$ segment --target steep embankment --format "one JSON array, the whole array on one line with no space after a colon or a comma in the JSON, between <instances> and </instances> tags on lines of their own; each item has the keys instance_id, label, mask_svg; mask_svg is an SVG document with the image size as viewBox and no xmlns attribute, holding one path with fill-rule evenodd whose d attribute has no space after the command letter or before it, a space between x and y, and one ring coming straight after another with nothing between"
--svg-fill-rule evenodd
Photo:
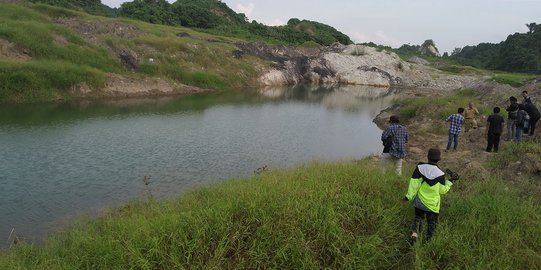
<instances>
[{"instance_id":1,"label":"steep embankment","mask_svg":"<svg viewBox=\"0 0 541 270\"><path fill-rule=\"evenodd\" d=\"M264 62L254 57L236 58L233 53L235 47L213 36L196 32L186 28L159 26L136 21L98 17L70 10L43 5L21 4L0 4L0 16L3 21L0 29L0 102L22 102L67 99L75 97L127 96L140 95L161 95L207 91L211 89L228 89L252 84Z\"/></svg>"},{"instance_id":2,"label":"steep embankment","mask_svg":"<svg viewBox=\"0 0 541 270\"><path fill-rule=\"evenodd\" d=\"M296 50L292 51L285 48L274 47L270 48L258 48L257 51L265 51L264 56L269 60L275 61L274 67L259 79L265 85L280 85L297 83L301 82L317 84L326 83L334 83L368 85L386 87L426 88L430 89L447 90L467 87L484 79L480 76L449 75L427 65L413 61L405 61L394 53L362 45L347 45L336 44L322 49L307 49L303 51Z\"/></svg>"}]
</instances>

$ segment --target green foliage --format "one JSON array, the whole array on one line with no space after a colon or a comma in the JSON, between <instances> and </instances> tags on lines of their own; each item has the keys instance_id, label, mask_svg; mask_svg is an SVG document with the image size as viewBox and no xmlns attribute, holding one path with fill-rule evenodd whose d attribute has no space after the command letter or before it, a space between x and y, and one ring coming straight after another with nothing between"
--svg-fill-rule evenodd
<instances>
[{"instance_id":1,"label":"green foliage","mask_svg":"<svg viewBox=\"0 0 541 270\"><path fill-rule=\"evenodd\" d=\"M122 4L119 10L119 15L126 17L144 21L146 22L158 24L173 25L177 23L175 16L173 12L169 3L165 0L135 0L131 2L126 2Z\"/></svg>"},{"instance_id":2,"label":"green foliage","mask_svg":"<svg viewBox=\"0 0 541 270\"><path fill-rule=\"evenodd\" d=\"M494 69L512 72L531 73L541 73L541 26L534 23L527 24L529 29L529 33L516 33L508 36L506 40L498 44L482 43L476 46L467 46L459 50L454 51L451 57L464 64L487 69Z\"/></svg>"},{"instance_id":3,"label":"green foliage","mask_svg":"<svg viewBox=\"0 0 541 270\"><path fill-rule=\"evenodd\" d=\"M161 201L133 202L99 219L80 223L63 233L50 238L43 246L19 245L0 256L0 268L5 269L134 269L254 269L265 268L288 269L484 269L488 268L511 269L536 269L541 267L539 248L541 244L541 209L537 195L531 191L531 183L520 182L510 185L492 175L487 182L474 178L460 180L444 198L437 232L429 243L418 243L412 248L405 242L413 216L412 206L397 203L407 190L407 181L397 178L390 173L382 174L375 163L364 160L359 162L346 162L330 164L317 163L292 169L266 172L248 179L230 181L211 187L201 188L173 200ZM406 165L406 170L411 171L413 166Z\"/></svg>"},{"instance_id":4,"label":"green foliage","mask_svg":"<svg viewBox=\"0 0 541 270\"><path fill-rule=\"evenodd\" d=\"M28 0L31 2L36 3L40 3L49 5L73 9L82 10L88 13L96 15L104 15L104 16L112 14L112 10L106 6L102 4L100 0Z\"/></svg>"},{"instance_id":5,"label":"green foliage","mask_svg":"<svg viewBox=\"0 0 541 270\"><path fill-rule=\"evenodd\" d=\"M164 0L137 0L122 4L119 13L124 16L149 22L172 25L181 25L186 27L199 28L203 31L214 34L256 40L264 40L273 43L293 45L300 45L309 41L324 45L329 45L335 42L340 42L344 44L352 44L350 38L330 26L320 23L306 20L292 19L284 26L266 26L256 21L248 22L244 14L237 14L224 3L220 1L210 0L183 0L170 4Z\"/></svg>"}]
</instances>

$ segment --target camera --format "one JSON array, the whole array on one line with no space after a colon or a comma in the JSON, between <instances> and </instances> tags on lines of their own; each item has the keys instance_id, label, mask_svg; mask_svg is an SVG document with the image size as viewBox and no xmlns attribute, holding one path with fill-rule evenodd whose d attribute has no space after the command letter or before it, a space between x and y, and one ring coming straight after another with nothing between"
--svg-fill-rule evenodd
<instances>
[{"instance_id":1,"label":"camera","mask_svg":"<svg viewBox=\"0 0 541 270\"><path fill-rule=\"evenodd\" d=\"M449 169L446 169L445 172L449 175L450 179L454 181L459 179L459 177L458 173L455 172Z\"/></svg>"}]
</instances>

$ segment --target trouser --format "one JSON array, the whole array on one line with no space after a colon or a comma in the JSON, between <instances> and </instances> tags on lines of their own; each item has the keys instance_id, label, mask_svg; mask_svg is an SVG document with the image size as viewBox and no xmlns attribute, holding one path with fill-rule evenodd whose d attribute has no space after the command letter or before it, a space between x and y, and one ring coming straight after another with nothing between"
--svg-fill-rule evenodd
<instances>
[{"instance_id":1,"label":"trouser","mask_svg":"<svg viewBox=\"0 0 541 270\"><path fill-rule=\"evenodd\" d=\"M429 211L425 211L414 207L415 211L415 215L414 220L412 224L412 231L417 233L421 231L422 227L422 222L425 217L426 217L428 225L427 232L426 241L430 240L434 233L435 233L438 221L438 213L436 213Z\"/></svg>"},{"instance_id":2,"label":"trouser","mask_svg":"<svg viewBox=\"0 0 541 270\"><path fill-rule=\"evenodd\" d=\"M507 126L507 140L511 140L515 139L516 135L515 133L516 129L516 119L508 119Z\"/></svg>"},{"instance_id":3,"label":"trouser","mask_svg":"<svg viewBox=\"0 0 541 270\"><path fill-rule=\"evenodd\" d=\"M515 133L516 133L516 141L518 142L522 142L523 132L523 127L522 129L521 125L517 125Z\"/></svg>"},{"instance_id":4,"label":"trouser","mask_svg":"<svg viewBox=\"0 0 541 270\"><path fill-rule=\"evenodd\" d=\"M531 118L530 121L530 128L529 133L530 135L534 135L536 124L540 118Z\"/></svg>"},{"instance_id":5,"label":"trouser","mask_svg":"<svg viewBox=\"0 0 541 270\"><path fill-rule=\"evenodd\" d=\"M488 133L487 142L487 146L486 151L488 152L492 152L492 149L494 149L494 152L498 152L499 147L500 137L501 134L492 133Z\"/></svg>"},{"instance_id":6,"label":"trouser","mask_svg":"<svg viewBox=\"0 0 541 270\"><path fill-rule=\"evenodd\" d=\"M401 176L402 172L402 167L403 159L402 159L395 157L388 153L382 153L381 164L382 173L383 172L385 172L385 168L388 162L394 162L395 164L395 173L399 176Z\"/></svg>"},{"instance_id":7,"label":"trouser","mask_svg":"<svg viewBox=\"0 0 541 270\"><path fill-rule=\"evenodd\" d=\"M455 134L449 133L448 143L446 149L448 150L450 149L453 142L454 142L454 146L453 149L456 150L457 150L459 138L459 134Z\"/></svg>"},{"instance_id":8,"label":"trouser","mask_svg":"<svg viewBox=\"0 0 541 270\"><path fill-rule=\"evenodd\" d=\"M466 118L464 122L465 132L467 132L471 129L476 129L477 127L477 123L475 119L471 118Z\"/></svg>"}]
</instances>

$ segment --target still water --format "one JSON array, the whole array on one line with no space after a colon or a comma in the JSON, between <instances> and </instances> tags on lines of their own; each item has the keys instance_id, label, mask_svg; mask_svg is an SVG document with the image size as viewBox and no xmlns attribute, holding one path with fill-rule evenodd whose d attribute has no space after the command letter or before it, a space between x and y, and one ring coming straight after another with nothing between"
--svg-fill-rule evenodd
<instances>
[{"instance_id":1,"label":"still water","mask_svg":"<svg viewBox=\"0 0 541 270\"><path fill-rule=\"evenodd\" d=\"M200 185L205 185L229 178L249 176L259 167L266 165L271 168L293 166L315 160L355 159L381 151L380 131L371 120L393 100L393 93L387 89L352 86L335 88L311 88L305 87L269 89L258 91L210 94L170 98L148 99L133 99L113 101L85 101L62 104L4 105L0 106L0 247L4 246L13 227L19 237L29 240L39 238L83 214L93 214L106 207L114 207L128 200L145 198L149 189L155 197L173 196ZM143 180L145 176L152 176L147 190Z\"/></svg>"}]
</instances>

